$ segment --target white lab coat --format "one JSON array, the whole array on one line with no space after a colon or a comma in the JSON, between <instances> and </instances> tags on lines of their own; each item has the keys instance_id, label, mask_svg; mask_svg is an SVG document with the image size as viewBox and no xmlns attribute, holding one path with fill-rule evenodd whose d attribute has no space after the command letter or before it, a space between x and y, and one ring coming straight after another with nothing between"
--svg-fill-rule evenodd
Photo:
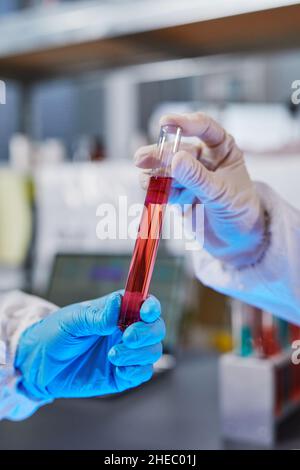
<instances>
[{"instance_id":1,"label":"white lab coat","mask_svg":"<svg viewBox=\"0 0 300 470\"><path fill-rule=\"evenodd\" d=\"M194 259L195 272L200 281L218 291L264 309L286 320L300 325L300 212L291 206L268 186L262 183L256 183L257 190L264 206L270 216L270 242L261 261L255 265L240 269L236 269L219 261L204 251L195 252Z\"/></svg>"},{"instance_id":2,"label":"white lab coat","mask_svg":"<svg viewBox=\"0 0 300 470\"><path fill-rule=\"evenodd\" d=\"M26 397L18 389L19 376L13 367L17 346L22 332L29 326L43 318L53 311L57 310L57 306L35 296L32 296L19 291L14 291L0 297L0 419L7 418L13 420L21 420L33 414L39 406L49 403L49 401L36 400L32 400Z\"/></svg>"},{"instance_id":3,"label":"white lab coat","mask_svg":"<svg viewBox=\"0 0 300 470\"><path fill-rule=\"evenodd\" d=\"M261 183L257 183L257 189L261 197L262 201L270 216L270 242L263 258L257 265L238 270L217 260L203 250L194 253L194 264L197 277L205 284L223 293L234 297L267 310L291 322L300 324L300 213L277 195L272 189ZM55 305L38 298L18 292L13 292L0 299L0 328L2 343L0 343L0 383L0 419L4 417L15 420L22 419L30 415L40 406L47 402L30 400L19 393L17 387L18 375L13 366L16 348L21 334L27 327L57 309Z\"/></svg>"}]
</instances>

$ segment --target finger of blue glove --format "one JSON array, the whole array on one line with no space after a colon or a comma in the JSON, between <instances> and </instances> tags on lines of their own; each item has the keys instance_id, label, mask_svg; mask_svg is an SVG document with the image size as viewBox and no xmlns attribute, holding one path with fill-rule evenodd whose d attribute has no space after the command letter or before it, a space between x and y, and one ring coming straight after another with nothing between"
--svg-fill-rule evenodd
<instances>
[{"instance_id":1,"label":"finger of blue glove","mask_svg":"<svg viewBox=\"0 0 300 470\"><path fill-rule=\"evenodd\" d=\"M114 293L109 295L106 301L105 306L100 316L99 333L96 333L102 336L111 334L118 329L117 325L120 312L121 302L121 295L118 293ZM97 301L94 302L97 304Z\"/></svg>"},{"instance_id":2,"label":"finger of blue glove","mask_svg":"<svg viewBox=\"0 0 300 470\"><path fill-rule=\"evenodd\" d=\"M73 305L75 306L66 307L67 314L62 316L61 322L64 330L73 336L78 337L94 335L104 336L112 334L117 328L117 323L119 315L121 303L121 297L119 293L113 293L104 298L97 299L93 300L88 303Z\"/></svg>"},{"instance_id":3,"label":"finger of blue glove","mask_svg":"<svg viewBox=\"0 0 300 470\"><path fill-rule=\"evenodd\" d=\"M150 295L144 302L141 307L140 312L140 316L142 321L149 323L153 322L160 317L161 313L161 307L160 303L157 298L153 297L155 296Z\"/></svg>"},{"instance_id":4,"label":"finger of blue glove","mask_svg":"<svg viewBox=\"0 0 300 470\"><path fill-rule=\"evenodd\" d=\"M138 385L146 381L150 380L153 374L153 366L149 364L145 365L125 366L120 367L116 367L116 375L121 379L129 382L133 385Z\"/></svg>"},{"instance_id":5,"label":"finger of blue glove","mask_svg":"<svg viewBox=\"0 0 300 470\"><path fill-rule=\"evenodd\" d=\"M160 358L162 354L162 344L160 343L153 345L136 349L128 348L123 342L112 347L108 353L108 357L111 363L117 366L142 365L152 364Z\"/></svg>"},{"instance_id":6,"label":"finger of blue glove","mask_svg":"<svg viewBox=\"0 0 300 470\"><path fill-rule=\"evenodd\" d=\"M124 344L130 348L136 349L145 346L153 345L162 341L165 336L166 331L164 322L162 318L158 318L157 320L152 323L137 322L131 325L124 331L123 336L123 340Z\"/></svg>"}]
</instances>

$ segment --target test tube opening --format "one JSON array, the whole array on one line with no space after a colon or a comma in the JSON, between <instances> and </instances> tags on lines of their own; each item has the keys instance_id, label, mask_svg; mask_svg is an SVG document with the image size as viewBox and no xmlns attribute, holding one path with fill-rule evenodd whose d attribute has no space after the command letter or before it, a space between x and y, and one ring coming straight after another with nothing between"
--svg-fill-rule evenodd
<instances>
[{"instance_id":1,"label":"test tube opening","mask_svg":"<svg viewBox=\"0 0 300 470\"><path fill-rule=\"evenodd\" d=\"M152 175L163 176L170 176L170 167L172 160L173 156L178 152L182 133L182 129L178 126L168 124L161 127L158 141L157 146L157 150L159 165L159 167L152 170Z\"/></svg>"}]
</instances>

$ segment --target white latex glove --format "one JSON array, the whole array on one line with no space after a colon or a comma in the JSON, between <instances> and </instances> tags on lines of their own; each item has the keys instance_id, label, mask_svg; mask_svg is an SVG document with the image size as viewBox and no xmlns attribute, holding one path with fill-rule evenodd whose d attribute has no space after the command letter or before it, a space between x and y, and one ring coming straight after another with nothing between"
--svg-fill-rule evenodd
<instances>
[{"instance_id":1,"label":"white latex glove","mask_svg":"<svg viewBox=\"0 0 300 470\"><path fill-rule=\"evenodd\" d=\"M212 119L202 112L178 115L172 114L163 116L160 125L171 124L182 127L183 136L193 136L199 138L199 144L193 145L185 143L181 145L181 150L174 156L171 169L174 180L170 196L170 202L182 205L187 204L203 203L205 207L204 232L204 248L213 256L221 260L232 264L237 267L242 267L254 264L261 259L266 247L266 219L262 205L254 185L250 179L247 171L242 153L231 136ZM159 166L157 158L156 145L139 148L135 155L135 162L137 166L145 170ZM146 187L150 176L144 173L142 177L142 185ZM186 214L193 217L193 210Z\"/></svg>"}]
</instances>

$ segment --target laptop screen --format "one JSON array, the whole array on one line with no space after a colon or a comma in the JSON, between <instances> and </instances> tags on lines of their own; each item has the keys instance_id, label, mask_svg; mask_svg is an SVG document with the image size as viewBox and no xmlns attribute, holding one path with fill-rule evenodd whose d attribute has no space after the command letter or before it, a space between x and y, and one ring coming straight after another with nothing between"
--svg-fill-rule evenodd
<instances>
[{"instance_id":1,"label":"laptop screen","mask_svg":"<svg viewBox=\"0 0 300 470\"><path fill-rule=\"evenodd\" d=\"M124 288L131 258L129 255L95 254L66 254L57 254L53 267L47 298L56 305L62 306L102 296L117 290ZM165 347L170 350L174 350L178 342L179 328L185 302L186 284L186 277L184 267L183 258L173 256L165 254L159 254L157 259L151 284L150 292L160 300L162 307L162 313L166 323L167 331L165 342Z\"/></svg>"}]
</instances>

